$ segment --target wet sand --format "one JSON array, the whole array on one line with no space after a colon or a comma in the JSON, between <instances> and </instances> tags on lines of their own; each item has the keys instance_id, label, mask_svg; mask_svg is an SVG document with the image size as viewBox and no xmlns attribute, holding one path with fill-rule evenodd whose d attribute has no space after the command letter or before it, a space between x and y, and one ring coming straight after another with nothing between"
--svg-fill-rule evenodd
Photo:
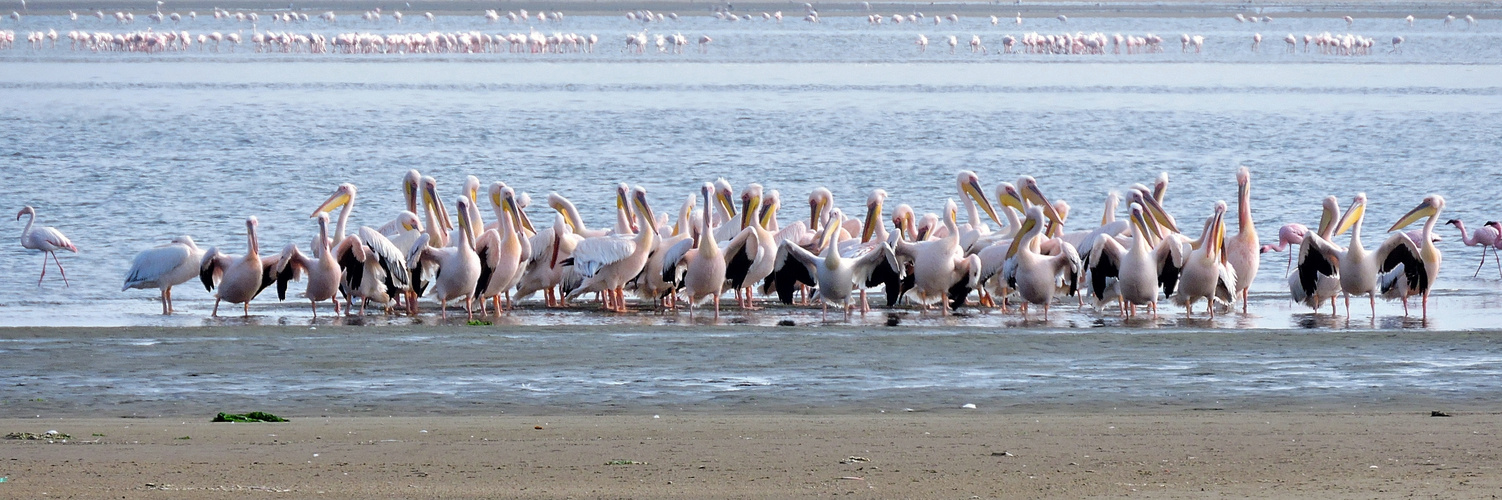
<instances>
[{"instance_id":1,"label":"wet sand","mask_svg":"<svg viewBox=\"0 0 1502 500\"><path fill-rule=\"evenodd\" d=\"M1114 496L1161 498L1247 497L1274 498L1392 498L1416 495L1475 499L1502 493L1495 408L1451 412L1450 418L1432 417L1427 409L1408 408L1350 413L1329 411L1237 412L1182 410L1123 414L1106 409L1082 413L1002 414L983 409L933 413L823 415L499 416L397 418L296 416L284 424L213 424L206 418L0 419L0 432L39 432L54 429L74 436L67 442L1 440L0 495L9 498L260 498L482 497L557 498L776 498L850 495L867 498L1080 498Z\"/></svg>"}]
</instances>

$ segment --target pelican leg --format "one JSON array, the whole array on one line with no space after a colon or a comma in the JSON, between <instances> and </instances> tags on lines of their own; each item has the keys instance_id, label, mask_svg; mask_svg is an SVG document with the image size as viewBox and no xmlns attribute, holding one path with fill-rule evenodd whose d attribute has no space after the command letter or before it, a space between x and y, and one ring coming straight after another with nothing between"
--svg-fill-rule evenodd
<instances>
[{"instance_id":1,"label":"pelican leg","mask_svg":"<svg viewBox=\"0 0 1502 500\"><path fill-rule=\"evenodd\" d=\"M313 317L316 321L317 315L317 302L315 301L310 299L310 303L313 315Z\"/></svg>"},{"instance_id":2,"label":"pelican leg","mask_svg":"<svg viewBox=\"0 0 1502 500\"><path fill-rule=\"evenodd\" d=\"M1369 293L1369 298L1371 306L1371 317L1374 323L1375 319L1375 292Z\"/></svg>"},{"instance_id":3,"label":"pelican leg","mask_svg":"<svg viewBox=\"0 0 1502 500\"><path fill-rule=\"evenodd\" d=\"M249 314L248 313L248 309L249 301L246 301L243 305L244 317L248 318Z\"/></svg>"},{"instance_id":4,"label":"pelican leg","mask_svg":"<svg viewBox=\"0 0 1502 500\"><path fill-rule=\"evenodd\" d=\"M1426 321L1427 319L1427 299L1429 294L1426 290L1421 296L1422 314L1422 319Z\"/></svg>"},{"instance_id":5,"label":"pelican leg","mask_svg":"<svg viewBox=\"0 0 1502 500\"><path fill-rule=\"evenodd\" d=\"M1344 295L1345 301L1345 305L1347 312L1347 319L1349 319L1351 315L1350 301L1350 297L1348 293Z\"/></svg>"},{"instance_id":6,"label":"pelican leg","mask_svg":"<svg viewBox=\"0 0 1502 500\"><path fill-rule=\"evenodd\" d=\"M1242 291L1241 296L1242 294L1243 310L1243 314L1246 314L1248 310L1249 293L1249 289Z\"/></svg>"},{"instance_id":7,"label":"pelican leg","mask_svg":"<svg viewBox=\"0 0 1502 500\"><path fill-rule=\"evenodd\" d=\"M169 315L169 304L168 291L170 290L170 286L161 290L161 296L163 315Z\"/></svg>"},{"instance_id":8,"label":"pelican leg","mask_svg":"<svg viewBox=\"0 0 1502 500\"><path fill-rule=\"evenodd\" d=\"M823 322L827 322L827 310L828 306L826 302L822 305L821 320Z\"/></svg>"},{"instance_id":9,"label":"pelican leg","mask_svg":"<svg viewBox=\"0 0 1502 500\"><path fill-rule=\"evenodd\" d=\"M851 306L849 298L847 297L843 305L844 315L844 321L848 323L850 320Z\"/></svg>"},{"instance_id":10,"label":"pelican leg","mask_svg":"<svg viewBox=\"0 0 1502 500\"><path fill-rule=\"evenodd\" d=\"M216 298L215 307L214 305L213 311L210 316L217 317L217 310L219 306L222 299Z\"/></svg>"},{"instance_id":11,"label":"pelican leg","mask_svg":"<svg viewBox=\"0 0 1502 500\"><path fill-rule=\"evenodd\" d=\"M469 320L473 320L473 313L472 309L473 303L473 297L469 296L465 296L465 305L467 316Z\"/></svg>"},{"instance_id":12,"label":"pelican leg","mask_svg":"<svg viewBox=\"0 0 1502 500\"><path fill-rule=\"evenodd\" d=\"M720 296L722 292L714 295L713 299L714 305L714 314L713 318L718 321L718 317L720 310Z\"/></svg>"}]
</instances>

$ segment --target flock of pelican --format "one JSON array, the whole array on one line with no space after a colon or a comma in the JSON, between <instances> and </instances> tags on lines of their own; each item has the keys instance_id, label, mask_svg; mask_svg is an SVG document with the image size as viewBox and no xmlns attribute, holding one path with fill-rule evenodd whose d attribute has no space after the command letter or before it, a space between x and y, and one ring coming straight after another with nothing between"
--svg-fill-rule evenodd
<instances>
[{"instance_id":1,"label":"flock of pelican","mask_svg":"<svg viewBox=\"0 0 1502 500\"><path fill-rule=\"evenodd\" d=\"M546 307L575 307L582 297L593 293L603 311L632 311L627 292L656 311L712 307L716 319L727 291L745 311L772 297L784 304L818 302L827 318L829 306L849 314L869 311L868 290L882 288L887 308L939 309L942 315L965 305L1002 309L1040 307L1046 319L1054 302L1069 300L1133 317L1141 306L1155 316L1161 299L1184 306L1189 315L1202 300L1210 317L1240 302L1245 313L1248 288L1259 271L1260 253L1298 246L1291 255L1288 282L1292 299L1318 311L1327 300L1334 314L1336 297L1344 294L1349 318L1351 296L1374 298L1401 299L1420 296L1427 319L1427 299L1442 262L1433 231L1446 201L1432 194L1388 228L1389 233L1426 220L1420 231L1395 232L1372 252L1361 241L1367 197L1359 193L1342 215L1335 197L1324 199L1324 213L1315 231L1294 223L1280 228L1278 245L1260 245L1251 210L1251 174L1244 166L1235 173L1237 234L1226 234L1227 202L1213 203L1198 235L1183 232L1180 220L1162 207L1169 186L1166 172L1149 186L1138 183L1107 195L1102 217L1080 229L1064 230L1071 208L1061 200L1051 201L1032 176L996 185L990 197L974 171L957 173L954 194L941 213L919 215L904 203L887 212L888 193L874 189L855 218L837 206L829 189L817 188L808 195L808 218L785 222L780 216L781 194L754 183L736 192L725 179L702 183L698 193L676 204L676 218L657 212L645 188L621 183L614 188L615 219L609 227L588 227L572 201L555 192L546 197L554 223L541 229L528 213L531 197L497 181L484 190L478 177L468 176L450 213L434 178L409 170L400 183L405 208L390 219L351 229L350 221L359 193L353 184L342 184L309 212L317 227L307 250L289 243L278 253L262 254L254 215L246 219L246 252L235 256L219 248L202 249L187 235L136 255L121 290L159 288L163 314L172 314L172 287L196 278L215 296L214 315L223 302L242 305L245 314L262 291L273 286L284 301L291 281L305 280L304 294L316 318L320 303L330 302L336 314L364 314L371 304L388 313L418 314L420 297L432 297L445 318L452 304L468 314L507 314L518 301L542 291ZM36 212L28 206L16 217L30 216L21 243L41 251L56 262L55 250L77 250L56 228L33 228ZM1496 222L1464 238L1468 244L1501 245ZM1117 220L1118 205L1125 201L1127 219ZM1334 241L1349 230L1352 234L1344 247Z\"/></svg>"}]
</instances>

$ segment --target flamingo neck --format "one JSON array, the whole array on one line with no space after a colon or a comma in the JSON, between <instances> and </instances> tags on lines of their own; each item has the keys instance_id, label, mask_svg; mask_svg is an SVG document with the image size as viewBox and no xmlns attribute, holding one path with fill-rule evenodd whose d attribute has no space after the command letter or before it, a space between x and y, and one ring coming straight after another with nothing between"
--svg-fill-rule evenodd
<instances>
[{"instance_id":1,"label":"flamingo neck","mask_svg":"<svg viewBox=\"0 0 1502 500\"><path fill-rule=\"evenodd\" d=\"M1477 244L1474 235L1468 236L1468 232L1464 225L1463 221L1457 220L1455 224L1461 234L1462 242L1468 246L1472 246Z\"/></svg>"},{"instance_id":2,"label":"flamingo neck","mask_svg":"<svg viewBox=\"0 0 1502 500\"><path fill-rule=\"evenodd\" d=\"M33 213L25 214L29 216L28 221L23 231L22 235L24 237L32 232L33 226L36 216L34 212Z\"/></svg>"}]
</instances>

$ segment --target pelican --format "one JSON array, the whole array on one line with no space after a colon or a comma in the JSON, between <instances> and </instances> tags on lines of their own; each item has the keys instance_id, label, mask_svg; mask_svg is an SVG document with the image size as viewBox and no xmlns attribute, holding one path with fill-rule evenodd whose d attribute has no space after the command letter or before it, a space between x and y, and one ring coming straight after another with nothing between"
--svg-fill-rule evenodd
<instances>
[{"instance_id":1,"label":"pelican","mask_svg":"<svg viewBox=\"0 0 1502 500\"><path fill-rule=\"evenodd\" d=\"M677 291L683 288L682 278L687 269L686 262L680 258L685 250L694 246L698 229L695 225L694 211L697 197L690 195L680 206L678 219L669 235L660 233L640 275L635 281L637 295L644 300L651 300L654 304L677 310ZM686 246L671 258L667 256L678 244L686 242Z\"/></svg>"},{"instance_id":2,"label":"pelican","mask_svg":"<svg viewBox=\"0 0 1502 500\"><path fill-rule=\"evenodd\" d=\"M1317 232L1307 233L1300 243L1296 267L1288 279L1292 300L1317 310L1326 299L1330 300L1333 315L1336 307L1334 300L1341 290L1338 274L1340 256L1345 250L1333 244L1331 240L1343 230L1347 223L1346 217L1335 219L1339 213L1338 203L1334 196L1327 196L1323 201L1322 217Z\"/></svg>"},{"instance_id":3,"label":"pelican","mask_svg":"<svg viewBox=\"0 0 1502 500\"><path fill-rule=\"evenodd\" d=\"M199 268L204 253L189 236L184 235L175 237L167 244L143 251L136 255L124 281L122 292L129 289L160 288L164 316L173 313L171 294L172 287L198 276Z\"/></svg>"},{"instance_id":4,"label":"pelican","mask_svg":"<svg viewBox=\"0 0 1502 500\"><path fill-rule=\"evenodd\" d=\"M1099 305L1113 297L1120 302L1122 315L1135 315L1137 305L1146 305L1156 319L1159 286L1165 284L1162 278L1164 268L1178 269L1183 267L1183 245L1175 239L1166 239L1154 244L1155 233L1149 227L1143 206L1133 201L1129 206L1132 234L1125 247L1113 237L1101 237L1094 240L1087 261L1087 268L1090 274L1090 291Z\"/></svg>"},{"instance_id":5,"label":"pelican","mask_svg":"<svg viewBox=\"0 0 1502 500\"><path fill-rule=\"evenodd\" d=\"M761 208L763 201L763 188L760 184L752 183L741 194L742 208L740 216L741 231L725 246L725 255L728 260L726 274L731 288L735 290L739 306L745 310L755 309L753 291L754 285L771 275L774 269L778 242L774 234L764 226L766 219Z\"/></svg>"},{"instance_id":6,"label":"pelican","mask_svg":"<svg viewBox=\"0 0 1502 500\"><path fill-rule=\"evenodd\" d=\"M1388 231L1392 232L1412 224L1420 219L1428 218L1417 241L1406 234L1401 233L1390 236L1377 250L1380 289L1385 299L1403 299L1405 316L1408 312L1407 299L1413 295L1422 295L1423 318L1427 320L1427 299L1438 276L1442 258L1441 252L1434 244L1431 236L1439 214L1445 206L1444 197L1432 193L1417 206L1397 221Z\"/></svg>"},{"instance_id":7,"label":"pelican","mask_svg":"<svg viewBox=\"0 0 1502 500\"><path fill-rule=\"evenodd\" d=\"M1351 239L1345 251L1340 255L1339 266L1339 281L1346 303L1347 318L1351 317L1350 304L1350 296L1366 294L1369 298L1373 320L1375 316L1375 298L1377 291L1377 260L1373 254L1365 250L1361 240L1361 231L1367 199L1365 193L1358 193L1348 211L1342 224L1353 225Z\"/></svg>"},{"instance_id":8,"label":"pelican","mask_svg":"<svg viewBox=\"0 0 1502 500\"><path fill-rule=\"evenodd\" d=\"M1010 257L1003 272L1008 277L1023 300L1023 313L1025 317L1027 304L1041 304L1044 309L1044 318L1047 319L1050 305L1058 291L1060 278L1072 282L1083 266L1075 248L1067 242L1059 242L1059 255L1047 256L1039 253L1039 238L1043 231L1043 209L1035 206L1029 208L1020 227L1018 236L1014 238L1009 248Z\"/></svg>"},{"instance_id":9,"label":"pelican","mask_svg":"<svg viewBox=\"0 0 1502 500\"><path fill-rule=\"evenodd\" d=\"M1237 279L1237 287L1234 291L1236 296L1240 296L1243 306L1243 313L1247 313L1249 289L1260 267L1260 248L1258 236L1255 230L1250 204L1250 176L1249 169L1243 166L1238 169L1236 176L1238 187L1238 233L1225 242L1226 259L1235 271Z\"/></svg>"},{"instance_id":10,"label":"pelican","mask_svg":"<svg viewBox=\"0 0 1502 500\"><path fill-rule=\"evenodd\" d=\"M341 209L330 246L343 272L339 290L345 295L346 312L351 312L354 297L363 299L361 313L372 300L383 305L383 309L389 312L392 298L406 295L409 314L416 311L416 294L412 293L411 274L407 266L411 254L423 227L410 210L399 215L397 221L402 232L398 239L404 242L405 248L399 247L377 230L369 227L361 227L356 235L346 235L345 230L359 191L352 184L344 183L310 215L310 219L328 213L337 208ZM311 248L320 248L324 242L314 241Z\"/></svg>"},{"instance_id":11,"label":"pelican","mask_svg":"<svg viewBox=\"0 0 1502 500\"><path fill-rule=\"evenodd\" d=\"M480 256L474 250L475 243L474 228L468 198L462 196L457 203L456 210L458 214L460 239L456 240L454 247L435 248L430 246L425 246L416 254L422 262L433 262L438 266L433 282L432 292L439 301L442 314L445 320L448 301L463 299L468 317L473 318L473 301L481 270Z\"/></svg>"},{"instance_id":12,"label":"pelican","mask_svg":"<svg viewBox=\"0 0 1502 500\"><path fill-rule=\"evenodd\" d=\"M1192 305L1203 297L1207 302L1207 308L1210 318L1214 318L1214 306L1217 301L1228 304L1233 300L1232 291L1236 289L1236 279L1235 270L1224 261L1224 227L1223 218L1228 206L1222 201L1218 201L1202 235L1199 248L1192 250L1186 257L1184 267L1180 275L1179 289L1174 301L1185 306L1187 313L1192 313Z\"/></svg>"},{"instance_id":13,"label":"pelican","mask_svg":"<svg viewBox=\"0 0 1502 500\"><path fill-rule=\"evenodd\" d=\"M1491 249L1496 256L1496 243L1498 243L1499 231L1489 223L1477 228L1468 235L1464 223L1457 219L1450 219L1445 224L1456 226L1461 234L1461 242L1468 246L1481 246L1483 250L1482 258L1473 277L1479 276L1479 272L1485 263L1487 250ZM1498 258L1499 271L1502 271L1502 258Z\"/></svg>"},{"instance_id":14,"label":"pelican","mask_svg":"<svg viewBox=\"0 0 1502 500\"><path fill-rule=\"evenodd\" d=\"M894 238L901 238L895 233L888 233L882 221L882 215L884 203L888 195L884 189L875 189L868 197L866 215L862 224L860 244L844 255L848 257L871 251L882 245L890 246ZM867 295L867 287L882 285L888 308L894 307L905 291L903 281L905 268L895 265L895 258L889 266L878 265L873 268L864 283L858 283L861 305L862 313L870 310ZM900 232L902 226L894 212L894 227ZM911 208L907 213L911 217Z\"/></svg>"},{"instance_id":15,"label":"pelican","mask_svg":"<svg viewBox=\"0 0 1502 500\"><path fill-rule=\"evenodd\" d=\"M866 282L873 269L883 264L893 268L897 266L896 256L890 246L883 241L868 251L853 257L842 256L834 239L843 226L843 214L837 209L832 209L831 219L820 235L818 243L823 248L819 255L815 255L793 242L785 241L780 244L777 252L778 288L790 290L794 281L818 287L819 300L823 306L822 319L827 321L827 309L830 304L842 307L846 321L850 319L851 297L855 287Z\"/></svg>"},{"instance_id":16,"label":"pelican","mask_svg":"<svg viewBox=\"0 0 1502 500\"><path fill-rule=\"evenodd\" d=\"M481 268L475 293L481 301L482 309L487 298L493 300L498 314L503 311L500 296L503 292L508 294L507 306L511 308L509 291L520 279L525 270L524 266L531 258L532 244L523 233L514 191L500 182L494 182L488 190L492 204L497 205L498 228L485 231L476 250L480 257Z\"/></svg>"},{"instance_id":17,"label":"pelican","mask_svg":"<svg viewBox=\"0 0 1502 500\"><path fill-rule=\"evenodd\" d=\"M586 239L578 243L571 259L565 262L571 264L583 281L567 293L568 299L592 291L603 292L607 295L605 309L617 312L627 312L623 290L625 283L639 274L644 267L658 235L655 231L643 230L632 237L622 234ZM636 219L643 225L649 227L656 218L646 200L646 189L637 186L632 193Z\"/></svg>"},{"instance_id":18,"label":"pelican","mask_svg":"<svg viewBox=\"0 0 1502 500\"><path fill-rule=\"evenodd\" d=\"M284 299L285 291L285 282L291 275L277 276L274 272L278 259L274 257L263 259L259 254L257 233L258 219L252 215L246 221L248 250L244 256L238 257L222 253L216 248L211 248L204 256L199 267L199 276L206 289L212 291L217 287L216 300L212 316L217 316L217 310L221 301L243 304L245 317L248 317L248 305L260 292L273 283L279 282L278 291Z\"/></svg>"},{"instance_id":19,"label":"pelican","mask_svg":"<svg viewBox=\"0 0 1502 500\"><path fill-rule=\"evenodd\" d=\"M723 178L718 178L713 185L715 189L715 224L713 235L717 241L728 241L735 237L744 227L733 223L736 213L732 199L733 193L732 186ZM709 205L706 201L705 211L709 211Z\"/></svg>"},{"instance_id":20,"label":"pelican","mask_svg":"<svg viewBox=\"0 0 1502 500\"><path fill-rule=\"evenodd\" d=\"M990 227L980 215L981 210L999 225L1002 224L994 208L986 198L980 186L978 177L973 171L965 170L956 175L956 187L960 197L964 204L967 215L967 224L959 226L960 234L960 245L965 248L968 255L974 253L981 248L975 246L979 240L991 233Z\"/></svg>"},{"instance_id":21,"label":"pelican","mask_svg":"<svg viewBox=\"0 0 1502 500\"><path fill-rule=\"evenodd\" d=\"M317 319L317 305L319 301L332 300L336 316L340 311L340 305L337 297L342 276L342 270L330 243L327 213L316 213L319 229L319 233L311 249L312 257L303 255L294 244L290 244L284 249L276 269L278 275L286 274L288 267L294 268L294 273L306 273L308 277L304 297L310 300L313 316Z\"/></svg>"},{"instance_id":22,"label":"pelican","mask_svg":"<svg viewBox=\"0 0 1502 500\"><path fill-rule=\"evenodd\" d=\"M545 304L549 307L556 307L564 305L558 301L563 297L557 293L556 288L562 281L564 268L560 265L561 261L570 258L576 245L583 238L573 233L562 213L557 213L553 225L549 229L534 236L530 241L533 259L526 264L524 273L517 287L516 298L520 300L540 290L544 291Z\"/></svg>"},{"instance_id":23,"label":"pelican","mask_svg":"<svg viewBox=\"0 0 1502 500\"><path fill-rule=\"evenodd\" d=\"M943 237L935 240L912 243L898 241L894 250L897 256L913 264L914 285L906 294L926 310L931 303L940 302L942 314L947 315L951 306L962 305L971 288L976 285L980 267L979 257L974 256L966 257L959 245L958 229L956 223L957 207L952 199L947 200L942 223L947 232Z\"/></svg>"},{"instance_id":24,"label":"pelican","mask_svg":"<svg viewBox=\"0 0 1502 500\"><path fill-rule=\"evenodd\" d=\"M690 317L692 318L695 306L706 299L712 299L715 308L714 319L718 318L719 302L726 280L726 258L719 248L711 227L709 209L701 212L702 224L695 240L686 239L676 244L668 250L665 257L664 281L677 281L666 275L681 264L685 269L682 281L689 307ZM712 203L711 197L716 195L716 185L705 182L700 190L707 209Z\"/></svg>"},{"instance_id":25,"label":"pelican","mask_svg":"<svg viewBox=\"0 0 1502 500\"><path fill-rule=\"evenodd\" d=\"M425 225L429 236L428 245L435 248L442 248L451 246L449 232L454 229L444 204L437 191L436 180L430 176L423 176L421 186L421 195L424 209ZM418 295L422 294L423 290L418 290Z\"/></svg>"},{"instance_id":26,"label":"pelican","mask_svg":"<svg viewBox=\"0 0 1502 500\"><path fill-rule=\"evenodd\" d=\"M64 249L77 253L77 248L60 231L53 227L43 227L32 229L36 218L36 210L30 206L26 206L17 213L16 220L29 215L28 222L21 235L21 243L23 248L42 251L44 256L41 275L38 281L39 287L45 275L47 256L51 255L61 274L66 286L68 286L66 274L56 256L55 251Z\"/></svg>"}]
</instances>

